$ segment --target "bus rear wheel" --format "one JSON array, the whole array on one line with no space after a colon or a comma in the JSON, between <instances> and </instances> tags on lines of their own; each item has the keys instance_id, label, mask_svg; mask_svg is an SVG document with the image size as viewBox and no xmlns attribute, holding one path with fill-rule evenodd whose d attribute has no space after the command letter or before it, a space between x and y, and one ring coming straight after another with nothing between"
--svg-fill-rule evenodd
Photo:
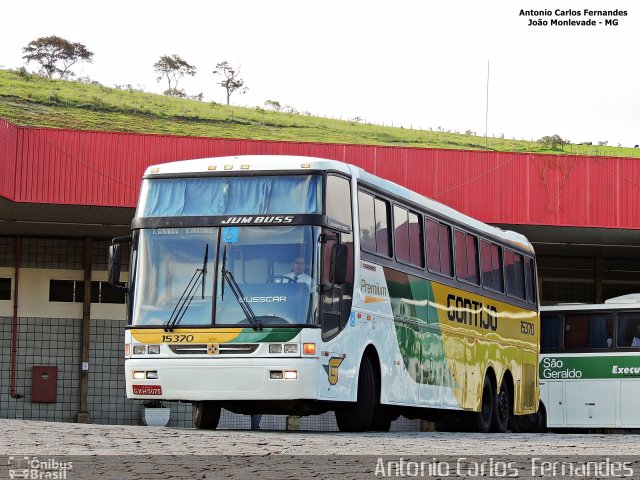
<instances>
[{"instance_id":1,"label":"bus rear wheel","mask_svg":"<svg viewBox=\"0 0 640 480\"><path fill-rule=\"evenodd\" d=\"M376 395L377 390L376 381L372 364L370 358L365 356L362 360L358 378L357 399L356 403L347 403L336 408L335 413L338 429L343 432L361 432L369 430L373 424L373 417L375 406L377 402Z\"/></svg>"},{"instance_id":2,"label":"bus rear wheel","mask_svg":"<svg viewBox=\"0 0 640 480\"><path fill-rule=\"evenodd\" d=\"M513 416L510 423L510 430L514 433L542 433L546 431L546 414L545 407L541 401L537 412L532 414Z\"/></svg>"},{"instance_id":3,"label":"bus rear wheel","mask_svg":"<svg viewBox=\"0 0 640 480\"><path fill-rule=\"evenodd\" d=\"M193 404L192 417L194 428L201 429L213 430L217 428L221 413L221 408L218 402L205 401L203 402L196 402Z\"/></svg>"},{"instance_id":4,"label":"bus rear wheel","mask_svg":"<svg viewBox=\"0 0 640 480\"><path fill-rule=\"evenodd\" d=\"M495 398L495 402L491 428L492 432L505 433L508 427L510 418L512 414L512 409L511 405L512 397L509 386L505 380L504 379L498 392Z\"/></svg>"},{"instance_id":5,"label":"bus rear wheel","mask_svg":"<svg viewBox=\"0 0 640 480\"><path fill-rule=\"evenodd\" d=\"M472 413L471 426L473 430L482 433L486 433L490 431L495 411L495 394L493 385L487 376L485 376L482 391L481 407L479 412Z\"/></svg>"}]
</instances>

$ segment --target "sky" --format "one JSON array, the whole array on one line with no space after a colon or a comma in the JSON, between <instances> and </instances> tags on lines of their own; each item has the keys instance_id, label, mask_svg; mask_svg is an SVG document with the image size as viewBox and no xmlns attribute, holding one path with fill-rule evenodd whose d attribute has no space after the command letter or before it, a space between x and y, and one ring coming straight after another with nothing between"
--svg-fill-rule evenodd
<instances>
[{"instance_id":1,"label":"sky","mask_svg":"<svg viewBox=\"0 0 640 480\"><path fill-rule=\"evenodd\" d=\"M231 96L231 104L256 107L271 99L310 114L345 119L359 118L380 124L436 130L466 131L529 140L555 134L575 143L607 141L609 145L633 146L640 143L640 68L636 51L640 38L640 8L635 0L398 0L392 1L364 0L245 0L217 1L114 0L98 2L66 0L4 3L1 10L4 19L0 33L0 67L17 68L24 65L22 48L38 37L53 35L84 44L95 54L92 63L77 66L73 71L107 86L128 85L161 94L167 87L165 82L157 83L153 65L162 55L177 54L198 69L195 77L183 79L178 86L191 95L203 93L205 101L225 102L225 92L212 73L217 63L225 60L238 69L249 91ZM617 26L528 26L528 17L519 15L521 10L627 10ZM563 17L575 20L603 19L583 16ZM549 22L554 16L538 17Z\"/></svg>"}]
</instances>

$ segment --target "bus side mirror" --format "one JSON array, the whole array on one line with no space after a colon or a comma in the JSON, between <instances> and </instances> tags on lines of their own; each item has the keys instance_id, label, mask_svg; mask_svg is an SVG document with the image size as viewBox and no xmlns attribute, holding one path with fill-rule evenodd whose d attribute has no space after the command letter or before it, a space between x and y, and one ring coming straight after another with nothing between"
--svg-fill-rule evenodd
<instances>
[{"instance_id":1,"label":"bus side mirror","mask_svg":"<svg viewBox=\"0 0 640 480\"><path fill-rule=\"evenodd\" d=\"M109 248L108 269L108 283L112 286L116 286L120 282L121 264L121 245L117 243L113 243Z\"/></svg>"},{"instance_id":2,"label":"bus side mirror","mask_svg":"<svg viewBox=\"0 0 640 480\"><path fill-rule=\"evenodd\" d=\"M331 260L332 282L338 285L344 284L346 280L348 257L348 247L344 244L334 244L332 248Z\"/></svg>"}]
</instances>

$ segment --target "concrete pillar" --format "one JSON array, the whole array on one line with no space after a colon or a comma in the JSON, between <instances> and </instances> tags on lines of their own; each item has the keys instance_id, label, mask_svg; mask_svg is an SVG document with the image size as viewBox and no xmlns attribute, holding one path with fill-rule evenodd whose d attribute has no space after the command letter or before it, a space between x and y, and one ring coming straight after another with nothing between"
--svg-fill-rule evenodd
<instances>
[{"instance_id":1,"label":"concrete pillar","mask_svg":"<svg viewBox=\"0 0 640 480\"><path fill-rule=\"evenodd\" d=\"M81 328L82 336L82 343L80 399L80 406L77 418L77 423L91 423L91 419L88 410L89 361L90 341L90 323L91 301L91 284L92 262L92 237L85 237L84 260L84 285L83 308L83 315Z\"/></svg>"}]
</instances>

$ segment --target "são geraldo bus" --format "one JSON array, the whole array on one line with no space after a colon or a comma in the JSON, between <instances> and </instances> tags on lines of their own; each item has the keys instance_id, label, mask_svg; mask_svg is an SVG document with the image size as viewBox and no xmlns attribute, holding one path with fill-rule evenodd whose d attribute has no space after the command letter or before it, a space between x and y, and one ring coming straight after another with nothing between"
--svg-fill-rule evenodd
<instances>
[{"instance_id":1,"label":"s\u00e3o geraldo bus","mask_svg":"<svg viewBox=\"0 0 640 480\"><path fill-rule=\"evenodd\" d=\"M541 307L541 350L539 371L541 391L541 409L535 417L538 428L609 428L613 429L640 428L640 410L637 405L640 394L640 295L634 294L609 300L603 304L566 305Z\"/></svg>"},{"instance_id":2,"label":"s\u00e3o geraldo bus","mask_svg":"<svg viewBox=\"0 0 640 480\"><path fill-rule=\"evenodd\" d=\"M133 399L160 399L193 402L193 424L199 428L217 428L221 407L241 414L262 413L308 415L334 410L340 431L388 430L399 414L482 431L505 431L512 416L536 412L539 392L537 374L539 321L533 248L523 236L488 226L434 201L345 163L315 158L278 156L250 156L200 159L159 165L146 170L132 227L128 317L125 341L127 396ZM121 239L114 239L110 254L110 279L118 281ZM293 282L292 265L302 263L307 281Z\"/></svg>"}]
</instances>

